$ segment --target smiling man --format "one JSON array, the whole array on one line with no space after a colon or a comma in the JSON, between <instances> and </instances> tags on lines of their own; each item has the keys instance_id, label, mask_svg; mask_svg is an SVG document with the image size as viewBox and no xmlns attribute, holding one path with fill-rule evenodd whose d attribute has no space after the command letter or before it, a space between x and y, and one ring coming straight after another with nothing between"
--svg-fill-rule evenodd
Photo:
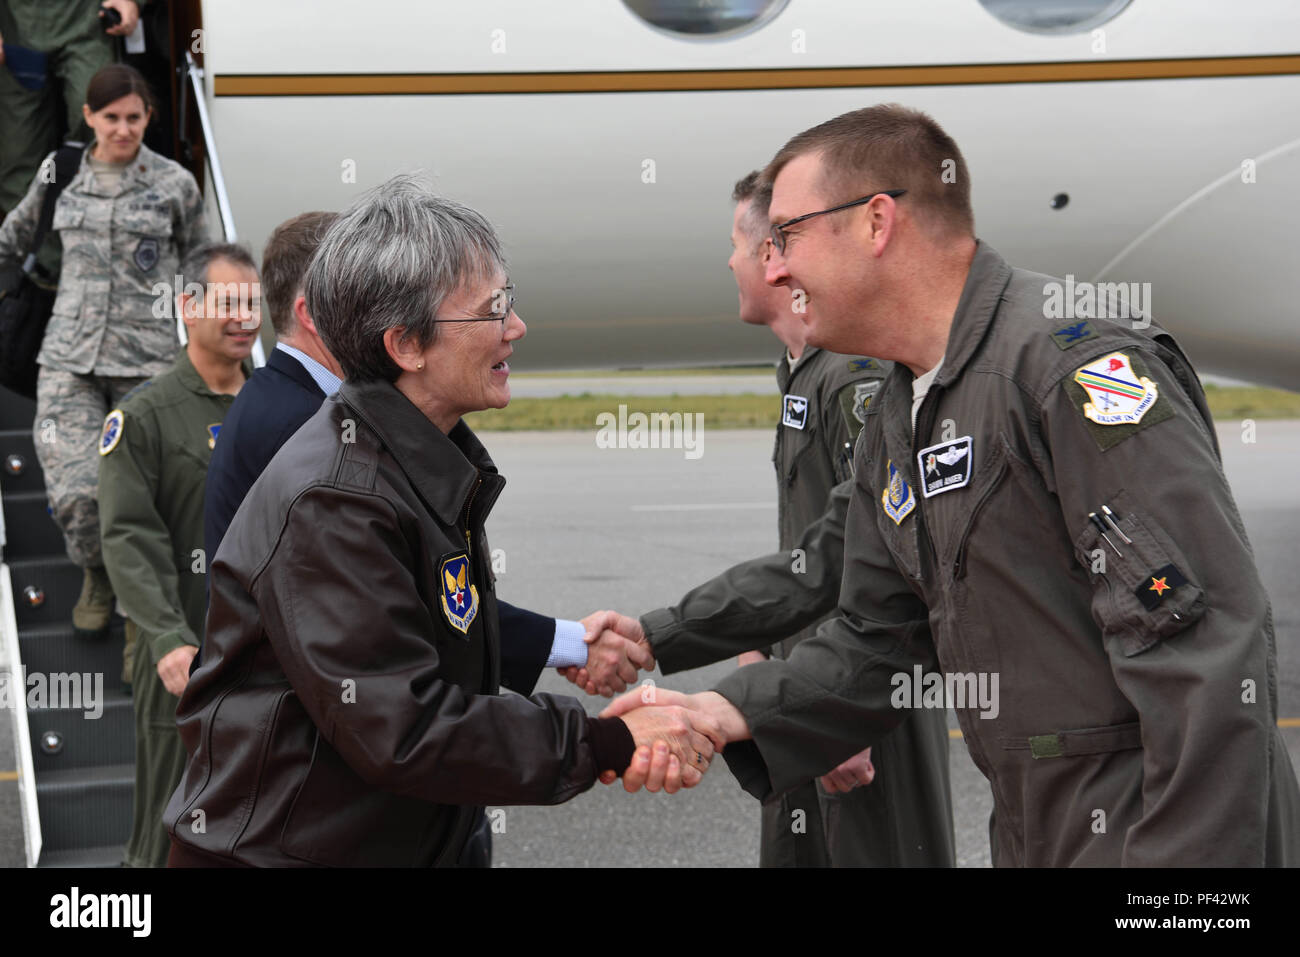
<instances>
[{"instance_id":1,"label":"smiling man","mask_svg":"<svg viewBox=\"0 0 1300 957\"><path fill-rule=\"evenodd\" d=\"M656 703L705 710L723 725L728 763L753 794L779 793L877 740L914 707L944 707L944 695L907 693L913 674L938 662L950 687L998 687L1001 701L952 701L973 760L993 788L992 861L999 866L1294 866L1300 859L1300 792L1277 723L1276 658L1271 610L1220 462L1213 424L1196 374L1172 337L1155 323L1097 317L1066 328L1046 305L1053 278L1014 268L975 236L968 172L957 145L928 115L886 104L845 114L793 137L769 164L773 255L766 281L803 292L809 305L808 342L842 352L868 352L896 363L870 408L855 453L855 488L847 517L840 614L783 662L756 663L722 680L716 691L690 697L657 690ZM640 702L628 695L605 713L622 715Z\"/></svg>"},{"instance_id":2,"label":"smiling man","mask_svg":"<svg viewBox=\"0 0 1300 957\"><path fill-rule=\"evenodd\" d=\"M252 368L249 359L260 321L257 268L248 252L236 245L216 245L199 249L183 266L190 292L200 285L203 297L181 294L176 300L188 332L188 343L171 369L136 388L107 416L100 442L100 519L105 565L126 617L135 711L136 769L133 828L124 864L133 867L164 866L170 846L160 815L183 770L186 756L174 720L179 695L188 681L189 667L202 635L206 606L203 548L203 502L207 466L222 420Z\"/></svg>"}]
</instances>

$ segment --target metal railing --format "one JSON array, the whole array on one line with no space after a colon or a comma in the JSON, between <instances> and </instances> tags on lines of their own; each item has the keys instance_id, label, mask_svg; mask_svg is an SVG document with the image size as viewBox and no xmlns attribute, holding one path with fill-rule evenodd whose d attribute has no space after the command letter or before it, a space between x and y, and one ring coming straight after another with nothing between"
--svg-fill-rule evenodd
<instances>
[{"instance_id":1,"label":"metal railing","mask_svg":"<svg viewBox=\"0 0 1300 957\"><path fill-rule=\"evenodd\" d=\"M225 241L232 244L238 241L237 231L207 105L203 70L197 64L189 50L185 54L185 65L182 71L182 81L179 85L180 101L178 112L178 136L185 150L189 151L189 141L187 136L188 98L192 93L198 115L204 146L204 153L209 174L208 179L217 208ZM252 358L255 366L265 365L265 353L259 336L254 342ZM182 342L186 341L183 319L177 316L178 334Z\"/></svg>"}]
</instances>

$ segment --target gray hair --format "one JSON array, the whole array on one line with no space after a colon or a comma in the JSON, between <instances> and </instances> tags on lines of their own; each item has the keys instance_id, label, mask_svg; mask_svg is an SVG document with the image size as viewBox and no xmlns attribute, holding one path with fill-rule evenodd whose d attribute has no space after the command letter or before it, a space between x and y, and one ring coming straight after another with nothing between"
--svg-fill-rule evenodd
<instances>
[{"instance_id":1,"label":"gray hair","mask_svg":"<svg viewBox=\"0 0 1300 957\"><path fill-rule=\"evenodd\" d=\"M250 251L242 245L227 243L213 243L201 246L191 251L186 257L181 266L181 272L187 287L193 283L199 284L203 289L207 288L210 268L213 262L223 260L250 270L257 274L257 265Z\"/></svg>"},{"instance_id":2,"label":"gray hair","mask_svg":"<svg viewBox=\"0 0 1300 957\"><path fill-rule=\"evenodd\" d=\"M496 232L481 214L463 205L436 195L412 175L398 175L372 190L343 212L326 234L307 269L303 287L307 307L327 348L338 360L348 380L396 380L401 371L388 354L382 337L387 329L404 326L403 338L413 337L422 348L434 340L437 326L433 321L441 304L465 284L489 277L504 268L504 256Z\"/></svg>"}]
</instances>

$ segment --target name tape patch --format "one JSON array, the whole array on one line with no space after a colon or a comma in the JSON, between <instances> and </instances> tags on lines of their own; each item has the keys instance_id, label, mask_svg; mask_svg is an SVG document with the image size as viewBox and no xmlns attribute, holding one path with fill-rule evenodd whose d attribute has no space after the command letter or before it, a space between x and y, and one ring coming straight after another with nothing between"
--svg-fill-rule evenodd
<instances>
[{"instance_id":1,"label":"name tape patch","mask_svg":"<svg viewBox=\"0 0 1300 957\"><path fill-rule=\"evenodd\" d=\"M923 494L926 498L964 487L969 483L973 469L973 440L971 436L965 436L955 440L934 445L919 451L917 458L918 464L918 473Z\"/></svg>"}]
</instances>

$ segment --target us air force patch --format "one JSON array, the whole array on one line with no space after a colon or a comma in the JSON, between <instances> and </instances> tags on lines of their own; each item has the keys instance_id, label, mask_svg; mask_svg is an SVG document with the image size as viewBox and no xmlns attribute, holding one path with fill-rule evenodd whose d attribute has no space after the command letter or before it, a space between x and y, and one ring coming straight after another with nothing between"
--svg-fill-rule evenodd
<instances>
[{"instance_id":1,"label":"us air force patch","mask_svg":"<svg viewBox=\"0 0 1300 957\"><path fill-rule=\"evenodd\" d=\"M941 493L965 487L969 483L973 470L973 441L971 436L965 436L950 442L946 442L920 450L917 457L919 479L924 497L928 498Z\"/></svg>"},{"instance_id":2,"label":"us air force patch","mask_svg":"<svg viewBox=\"0 0 1300 957\"><path fill-rule=\"evenodd\" d=\"M124 427L124 413L119 409L114 409L108 413L105 419L99 445L99 455L105 456L112 452L117 446L122 436Z\"/></svg>"},{"instance_id":3,"label":"us air force patch","mask_svg":"<svg viewBox=\"0 0 1300 957\"><path fill-rule=\"evenodd\" d=\"M1175 415L1173 407L1167 398L1161 397L1158 386L1139 357L1122 352L1113 352L1092 361L1076 370L1063 384L1072 401L1088 421L1088 429L1103 452L1136 432Z\"/></svg>"},{"instance_id":4,"label":"us air force patch","mask_svg":"<svg viewBox=\"0 0 1300 957\"><path fill-rule=\"evenodd\" d=\"M478 596L475 586L469 582L469 560L466 554L461 553L445 559L441 563L439 576L442 588L440 599L444 614L450 624L463 634L467 632L475 618L479 607Z\"/></svg>"},{"instance_id":5,"label":"us air force patch","mask_svg":"<svg viewBox=\"0 0 1300 957\"><path fill-rule=\"evenodd\" d=\"M882 494L882 506L886 514L899 525L917 505L911 489L891 460L887 460L888 476L887 486Z\"/></svg>"},{"instance_id":6,"label":"us air force patch","mask_svg":"<svg viewBox=\"0 0 1300 957\"><path fill-rule=\"evenodd\" d=\"M160 250L157 238L151 237L145 237L138 242L133 255L133 260L138 269L143 272L149 272L156 266L160 258Z\"/></svg>"},{"instance_id":7,"label":"us air force patch","mask_svg":"<svg viewBox=\"0 0 1300 957\"><path fill-rule=\"evenodd\" d=\"M221 423L215 423L207 425L208 439L208 445L209 449L214 449L216 440L221 428Z\"/></svg>"},{"instance_id":8,"label":"us air force patch","mask_svg":"<svg viewBox=\"0 0 1300 957\"><path fill-rule=\"evenodd\" d=\"M783 425L801 430L805 428L809 404L807 398L787 393L783 398Z\"/></svg>"}]
</instances>

